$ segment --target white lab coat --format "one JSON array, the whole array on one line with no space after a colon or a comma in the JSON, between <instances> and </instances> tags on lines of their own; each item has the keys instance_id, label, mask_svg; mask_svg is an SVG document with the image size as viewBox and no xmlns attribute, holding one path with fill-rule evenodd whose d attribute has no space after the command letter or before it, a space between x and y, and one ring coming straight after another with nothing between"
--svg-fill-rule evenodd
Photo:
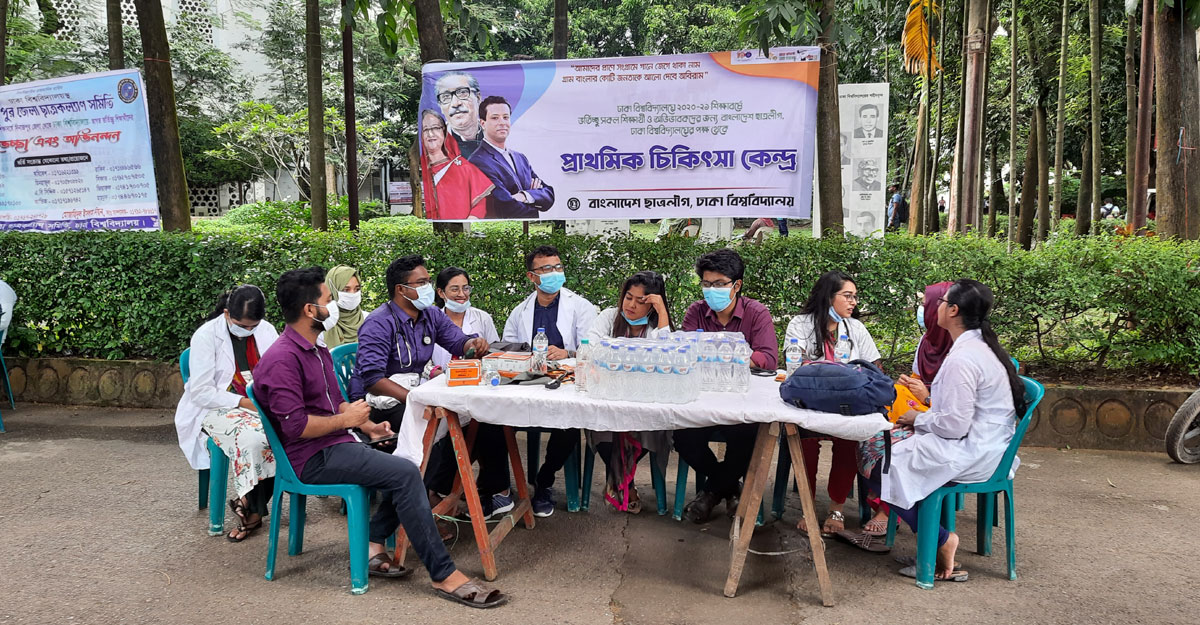
<instances>
[{"instance_id":1,"label":"white lab coat","mask_svg":"<svg viewBox=\"0 0 1200 625\"><path fill-rule=\"evenodd\" d=\"M574 351L578 349L580 339L585 338L598 313L596 307L583 297L564 287L559 292L558 314L556 325L563 339L565 350ZM533 318L537 291L535 291L513 309L506 322L503 335L503 341L531 343L533 336Z\"/></svg>"},{"instance_id":2,"label":"white lab coat","mask_svg":"<svg viewBox=\"0 0 1200 625\"><path fill-rule=\"evenodd\" d=\"M813 360L826 359L823 347L819 345L812 313L794 316L787 326L784 345L784 353L792 338L796 338L806 359ZM846 333L851 342L850 360L860 359L870 362L880 360L881 356L871 335L862 322L854 318L846 318L838 326L837 334ZM833 338L836 344L837 335Z\"/></svg>"},{"instance_id":3,"label":"white lab coat","mask_svg":"<svg viewBox=\"0 0 1200 625\"><path fill-rule=\"evenodd\" d=\"M938 373L938 384L932 395L932 408L916 417L914 435L893 445L890 471L882 476L882 499L904 508L910 508L948 482L970 483L986 481L992 477L1014 434L1017 423L1012 395L1005 368L984 341L979 330L970 330L961 335L952 346ZM1019 459L1014 459L1013 473L1019 464Z\"/></svg>"},{"instance_id":4,"label":"white lab coat","mask_svg":"<svg viewBox=\"0 0 1200 625\"><path fill-rule=\"evenodd\" d=\"M0 344L7 339L7 330L10 326L17 298L15 291L5 282L0 279L0 331L4 336L0 340Z\"/></svg>"},{"instance_id":5,"label":"white lab coat","mask_svg":"<svg viewBox=\"0 0 1200 625\"><path fill-rule=\"evenodd\" d=\"M612 338L612 329L616 318L620 313L620 307L611 307L602 311L595 317L586 337L593 346L598 344L602 340ZM652 328L648 323L642 338L657 339L668 336L671 331L669 325L661 328Z\"/></svg>"},{"instance_id":6,"label":"white lab coat","mask_svg":"<svg viewBox=\"0 0 1200 625\"><path fill-rule=\"evenodd\" d=\"M462 328L463 333L468 335L475 334L486 340L489 344L500 340L491 315L485 311L471 306L464 315ZM432 366L445 367L451 359L451 354L439 345L435 344L432 359L431 357Z\"/></svg>"},{"instance_id":7,"label":"white lab coat","mask_svg":"<svg viewBox=\"0 0 1200 625\"><path fill-rule=\"evenodd\" d=\"M192 468L198 470L210 468L206 444L208 436L201 431L202 421L212 409L231 409L238 406L241 396L227 390L237 372L236 362L226 320L223 315L203 323L192 336L189 355L189 378L176 410L175 421L180 446ZM254 337L260 355L265 353L278 337L278 331L265 319L255 328Z\"/></svg>"}]
</instances>

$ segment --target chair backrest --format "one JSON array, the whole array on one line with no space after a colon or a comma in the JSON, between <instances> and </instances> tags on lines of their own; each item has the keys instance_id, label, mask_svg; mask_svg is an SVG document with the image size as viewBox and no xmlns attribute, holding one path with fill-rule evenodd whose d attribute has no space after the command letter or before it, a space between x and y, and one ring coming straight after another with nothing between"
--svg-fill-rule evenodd
<instances>
[{"instance_id":1,"label":"chair backrest","mask_svg":"<svg viewBox=\"0 0 1200 625\"><path fill-rule=\"evenodd\" d=\"M990 481L1007 480L1014 459L1025 434L1030 424L1035 409L1042 399L1045 392L1044 386L1033 379L1024 376L1020 376L1025 388L1026 412L1019 421L1013 436L997 468Z\"/></svg>"},{"instance_id":2,"label":"chair backrest","mask_svg":"<svg viewBox=\"0 0 1200 625\"><path fill-rule=\"evenodd\" d=\"M258 412L263 429L266 435L271 449L275 457L276 465L276 477L299 483L300 481L296 475L282 444L272 424L255 396L252 383L247 386L247 395L254 404Z\"/></svg>"},{"instance_id":3,"label":"chair backrest","mask_svg":"<svg viewBox=\"0 0 1200 625\"><path fill-rule=\"evenodd\" d=\"M351 376L356 365L358 342L340 345L334 348L331 352L336 379L344 401L350 401L349 394L349 385Z\"/></svg>"},{"instance_id":4,"label":"chair backrest","mask_svg":"<svg viewBox=\"0 0 1200 625\"><path fill-rule=\"evenodd\" d=\"M188 382L190 371L189 359L190 347L182 352L179 359L179 363L182 380L185 385Z\"/></svg>"}]
</instances>

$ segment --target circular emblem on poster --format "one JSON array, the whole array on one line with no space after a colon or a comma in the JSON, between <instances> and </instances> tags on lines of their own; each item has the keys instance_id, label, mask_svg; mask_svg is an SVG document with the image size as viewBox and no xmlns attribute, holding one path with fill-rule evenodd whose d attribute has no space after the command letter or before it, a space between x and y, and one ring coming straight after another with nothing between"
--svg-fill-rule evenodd
<instances>
[{"instance_id":1,"label":"circular emblem on poster","mask_svg":"<svg viewBox=\"0 0 1200 625\"><path fill-rule=\"evenodd\" d=\"M572 211L577 211L580 207L580 202L578 198L573 197L568 200L567 205L568 209Z\"/></svg>"},{"instance_id":2,"label":"circular emblem on poster","mask_svg":"<svg viewBox=\"0 0 1200 625\"><path fill-rule=\"evenodd\" d=\"M117 91L118 96L123 103L131 103L138 98L138 87L134 80L130 78L124 78L119 81Z\"/></svg>"}]
</instances>

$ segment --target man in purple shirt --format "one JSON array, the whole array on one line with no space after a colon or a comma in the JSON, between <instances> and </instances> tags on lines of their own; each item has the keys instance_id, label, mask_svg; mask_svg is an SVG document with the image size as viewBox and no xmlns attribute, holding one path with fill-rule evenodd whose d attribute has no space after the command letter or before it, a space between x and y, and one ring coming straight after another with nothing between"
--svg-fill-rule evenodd
<instances>
[{"instance_id":1,"label":"man in purple shirt","mask_svg":"<svg viewBox=\"0 0 1200 625\"><path fill-rule=\"evenodd\" d=\"M703 255L697 260L696 269L705 299L693 303L687 310L682 326L683 331L728 332L741 332L752 349L751 364L756 368L776 370L778 362L778 341L771 314L762 303L741 295L745 267L741 256L731 249L721 249ZM736 512L741 485L749 464L758 428L758 424L740 424L680 430L674 431L674 446L682 459L707 478L705 489L685 507L684 515L697 524L709 521L714 506L724 498L727 513L731 516ZM724 461L718 461L708 443L718 433L727 441Z\"/></svg>"},{"instance_id":2,"label":"man in purple shirt","mask_svg":"<svg viewBox=\"0 0 1200 625\"><path fill-rule=\"evenodd\" d=\"M325 271L319 267L286 272L277 283L276 295L288 327L257 364L253 389L266 417L275 429L293 469L302 481L315 484L356 483L383 492L379 509L370 521L370 576L402 577L412 573L387 553L385 542L402 523L415 550L429 573L439 596L474 607L493 607L507 602L508 596L458 572L438 534L424 490L419 469L409 461L373 449L352 437L347 430L357 427L373 439L391 434L390 424L369 422L369 408L364 401L336 402L340 399L330 351L316 341L334 303L324 281Z\"/></svg>"},{"instance_id":3,"label":"man in purple shirt","mask_svg":"<svg viewBox=\"0 0 1200 625\"><path fill-rule=\"evenodd\" d=\"M408 389L389 378L397 374L420 376L431 359L436 344L457 357L469 351L473 357L482 357L489 350L487 341L474 335L466 335L434 304L434 288L423 258L418 255L408 255L396 259L387 267L386 280L391 299L368 315L358 331L357 360L349 386L351 399L361 399L368 393L397 400L396 406L387 409L371 408L371 422L388 422L393 430L398 430L403 417ZM501 426L479 424L472 454L481 464L477 483L486 517L507 512L515 508L509 490L507 443ZM431 452L424 482L436 500L450 492L457 469L451 440L446 437L436 443Z\"/></svg>"}]
</instances>

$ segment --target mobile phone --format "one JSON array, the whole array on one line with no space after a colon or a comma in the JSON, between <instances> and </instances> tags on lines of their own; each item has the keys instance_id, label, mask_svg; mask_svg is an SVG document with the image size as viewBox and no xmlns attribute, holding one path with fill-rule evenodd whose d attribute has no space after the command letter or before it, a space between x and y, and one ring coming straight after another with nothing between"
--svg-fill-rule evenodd
<instances>
[{"instance_id":1,"label":"mobile phone","mask_svg":"<svg viewBox=\"0 0 1200 625\"><path fill-rule=\"evenodd\" d=\"M380 438L367 441L367 444L372 446L397 440L398 436L397 434L392 434L392 435Z\"/></svg>"}]
</instances>

